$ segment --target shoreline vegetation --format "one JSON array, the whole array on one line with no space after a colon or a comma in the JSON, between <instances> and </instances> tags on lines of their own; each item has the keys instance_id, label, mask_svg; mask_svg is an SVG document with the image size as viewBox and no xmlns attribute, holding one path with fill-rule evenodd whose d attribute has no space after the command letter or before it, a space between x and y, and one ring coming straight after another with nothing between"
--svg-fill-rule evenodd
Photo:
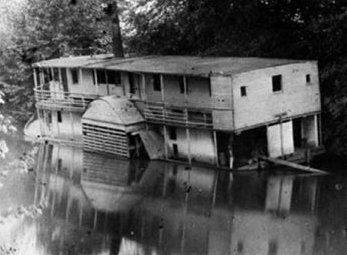
<instances>
[{"instance_id":1,"label":"shoreline vegetation","mask_svg":"<svg viewBox=\"0 0 347 255\"><path fill-rule=\"evenodd\" d=\"M347 157L347 52L345 48L347 41L347 1L312 1L306 0L281 2L273 0L244 1L236 0L185 0L164 1L156 0L132 1L128 0L109 1L103 0L32 0L18 0L10 3L0 4L0 13L3 18L0 22L0 36L5 39L0 42L0 88L5 95L6 106L1 106L0 112L14 115L15 121L22 122L28 119L35 110L33 91L32 63L42 60L64 56L94 54L112 52L112 35L110 27L113 17L119 16L125 56L142 55L181 55L263 57L317 60L319 64L320 82L322 98L322 118L324 143L329 154Z\"/></svg>"}]
</instances>

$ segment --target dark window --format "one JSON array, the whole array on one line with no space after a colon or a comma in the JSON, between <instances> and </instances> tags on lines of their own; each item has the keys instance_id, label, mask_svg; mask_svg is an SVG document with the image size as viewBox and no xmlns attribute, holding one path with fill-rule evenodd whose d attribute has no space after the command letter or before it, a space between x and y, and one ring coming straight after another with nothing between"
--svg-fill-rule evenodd
<instances>
[{"instance_id":1,"label":"dark window","mask_svg":"<svg viewBox=\"0 0 347 255\"><path fill-rule=\"evenodd\" d=\"M273 92L281 91L282 89L282 75L275 75L277 76L272 76L272 84Z\"/></svg>"},{"instance_id":2,"label":"dark window","mask_svg":"<svg viewBox=\"0 0 347 255\"><path fill-rule=\"evenodd\" d=\"M59 72L58 68L53 68L53 80L55 81L59 81L60 80L59 77Z\"/></svg>"},{"instance_id":3,"label":"dark window","mask_svg":"<svg viewBox=\"0 0 347 255\"><path fill-rule=\"evenodd\" d=\"M154 91L161 91L161 84L160 75L153 75L153 87Z\"/></svg>"},{"instance_id":4,"label":"dark window","mask_svg":"<svg viewBox=\"0 0 347 255\"><path fill-rule=\"evenodd\" d=\"M169 136L171 140L176 140L177 138L176 128L174 127L170 127L169 130Z\"/></svg>"},{"instance_id":5,"label":"dark window","mask_svg":"<svg viewBox=\"0 0 347 255\"><path fill-rule=\"evenodd\" d=\"M105 71L103 70L97 70L97 80L98 84L106 84L107 82L106 83L106 78Z\"/></svg>"},{"instance_id":6,"label":"dark window","mask_svg":"<svg viewBox=\"0 0 347 255\"><path fill-rule=\"evenodd\" d=\"M180 87L180 93L184 94L185 92L185 87L184 82L185 84L184 79L184 77L180 77L179 79Z\"/></svg>"},{"instance_id":7,"label":"dark window","mask_svg":"<svg viewBox=\"0 0 347 255\"><path fill-rule=\"evenodd\" d=\"M79 83L78 76L78 71L76 69L72 69L71 71L72 79L72 83L74 84L78 84Z\"/></svg>"},{"instance_id":8,"label":"dark window","mask_svg":"<svg viewBox=\"0 0 347 255\"><path fill-rule=\"evenodd\" d=\"M311 81L311 77L308 73L306 76L306 83L310 83Z\"/></svg>"},{"instance_id":9,"label":"dark window","mask_svg":"<svg viewBox=\"0 0 347 255\"><path fill-rule=\"evenodd\" d=\"M129 73L129 93L134 94L135 94L136 90L135 85L135 80L134 75L133 73Z\"/></svg>"},{"instance_id":10,"label":"dark window","mask_svg":"<svg viewBox=\"0 0 347 255\"><path fill-rule=\"evenodd\" d=\"M107 71L107 76L109 85L110 84L121 84L121 76L120 72L112 71Z\"/></svg>"},{"instance_id":11,"label":"dark window","mask_svg":"<svg viewBox=\"0 0 347 255\"><path fill-rule=\"evenodd\" d=\"M246 86L241 86L243 87L240 87L241 96L243 96L241 97L247 96Z\"/></svg>"},{"instance_id":12,"label":"dark window","mask_svg":"<svg viewBox=\"0 0 347 255\"><path fill-rule=\"evenodd\" d=\"M62 118L61 111L57 111L57 121L61 123L62 122Z\"/></svg>"},{"instance_id":13,"label":"dark window","mask_svg":"<svg viewBox=\"0 0 347 255\"><path fill-rule=\"evenodd\" d=\"M211 80L209 80L208 88L209 90L209 96L212 96L212 89Z\"/></svg>"},{"instance_id":14,"label":"dark window","mask_svg":"<svg viewBox=\"0 0 347 255\"><path fill-rule=\"evenodd\" d=\"M62 160L63 159L59 158L57 164L58 162L57 166L57 170L60 171L62 170Z\"/></svg>"},{"instance_id":15,"label":"dark window","mask_svg":"<svg viewBox=\"0 0 347 255\"><path fill-rule=\"evenodd\" d=\"M172 147L173 145L173 153L176 158L178 155L178 148L177 144L173 144Z\"/></svg>"},{"instance_id":16,"label":"dark window","mask_svg":"<svg viewBox=\"0 0 347 255\"><path fill-rule=\"evenodd\" d=\"M52 124L52 114L53 113L49 112L47 114L47 120L48 124Z\"/></svg>"}]
</instances>

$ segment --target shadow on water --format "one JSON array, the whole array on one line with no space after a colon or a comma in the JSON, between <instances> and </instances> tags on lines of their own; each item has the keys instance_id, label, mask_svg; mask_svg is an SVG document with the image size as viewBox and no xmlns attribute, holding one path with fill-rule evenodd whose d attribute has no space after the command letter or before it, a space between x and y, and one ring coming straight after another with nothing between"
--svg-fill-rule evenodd
<instances>
[{"instance_id":1,"label":"shadow on water","mask_svg":"<svg viewBox=\"0 0 347 255\"><path fill-rule=\"evenodd\" d=\"M12 239L6 248L12 254L130 254L206 254L210 255L239 254L255 255L296 254L308 255L319 254L344 254L346 249L347 223L345 216L347 212L347 178L339 176L319 176L263 173L233 173L158 161L132 161L83 152L80 148L45 144L39 147L34 173L36 181L27 192L31 192L32 205L40 205L43 213L35 217L26 217L7 227Z\"/></svg>"}]
</instances>

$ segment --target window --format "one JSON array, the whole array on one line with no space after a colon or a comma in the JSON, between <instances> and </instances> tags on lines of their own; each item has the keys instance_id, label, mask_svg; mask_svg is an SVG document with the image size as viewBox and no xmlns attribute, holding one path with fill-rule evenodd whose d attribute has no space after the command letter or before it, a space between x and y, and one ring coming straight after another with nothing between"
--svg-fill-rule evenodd
<instances>
[{"instance_id":1,"label":"window","mask_svg":"<svg viewBox=\"0 0 347 255\"><path fill-rule=\"evenodd\" d=\"M62 122L62 118L61 111L57 111L57 120L60 124Z\"/></svg>"},{"instance_id":2,"label":"window","mask_svg":"<svg viewBox=\"0 0 347 255\"><path fill-rule=\"evenodd\" d=\"M59 77L59 72L58 68L53 68L53 77L52 77L54 81L59 81L60 80Z\"/></svg>"},{"instance_id":3,"label":"window","mask_svg":"<svg viewBox=\"0 0 347 255\"><path fill-rule=\"evenodd\" d=\"M241 97L243 97L247 96L246 86L241 86L240 89Z\"/></svg>"},{"instance_id":4,"label":"window","mask_svg":"<svg viewBox=\"0 0 347 255\"><path fill-rule=\"evenodd\" d=\"M185 86L184 77L179 77L180 89L180 93L183 94L185 93Z\"/></svg>"},{"instance_id":5,"label":"window","mask_svg":"<svg viewBox=\"0 0 347 255\"><path fill-rule=\"evenodd\" d=\"M178 155L178 148L177 144L173 144L172 147L173 145L173 153L176 158Z\"/></svg>"},{"instance_id":6,"label":"window","mask_svg":"<svg viewBox=\"0 0 347 255\"><path fill-rule=\"evenodd\" d=\"M72 81L73 84L78 84L79 83L78 76L78 71L76 69L72 69L71 71Z\"/></svg>"},{"instance_id":7,"label":"window","mask_svg":"<svg viewBox=\"0 0 347 255\"><path fill-rule=\"evenodd\" d=\"M121 84L121 76L120 72L112 71L106 71L107 73L108 83L111 84Z\"/></svg>"},{"instance_id":8,"label":"window","mask_svg":"<svg viewBox=\"0 0 347 255\"><path fill-rule=\"evenodd\" d=\"M169 130L169 136L171 140L176 140L177 138L176 128L174 127L170 127Z\"/></svg>"},{"instance_id":9,"label":"window","mask_svg":"<svg viewBox=\"0 0 347 255\"><path fill-rule=\"evenodd\" d=\"M154 91L161 91L161 84L160 75L153 75L153 87Z\"/></svg>"},{"instance_id":10,"label":"window","mask_svg":"<svg viewBox=\"0 0 347 255\"><path fill-rule=\"evenodd\" d=\"M282 90L282 75L274 75L276 76L272 76L272 86L273 92L277 92Z\"/></svg>"},{"instance_id":11,"label":"window","mask_svg":"<svg viewBox=\"0 0 347 255\"><path fill-rule=\"evenodd\" d=\"M311 78L310 74L307 74L306 77L306 83L310 83L311 82Z\"/></svg>"},{"instance_id":12,"label":"window","mask_svg":"<svg viewBox=\"0 0 347 255\"><path fill-rule=\"evenodd\" d=\"M98 84L106 84L107 82L106 83L106 78L105 71L103 70L97 70L97 80Z\"/></svg>"}]
</instances>

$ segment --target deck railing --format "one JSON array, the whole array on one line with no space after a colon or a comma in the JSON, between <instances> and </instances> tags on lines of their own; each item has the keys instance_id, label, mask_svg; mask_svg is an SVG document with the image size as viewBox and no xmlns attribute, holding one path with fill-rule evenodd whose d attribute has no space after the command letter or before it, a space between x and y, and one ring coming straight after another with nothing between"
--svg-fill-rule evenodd
<instances>
[{"instance_id":1,"label":"deck railing","mask_svg":"<svg viewBox=\"0 0 347 255\"><path fill-rule=\"evenodd\" d=\"M91 94L75 93L60 91L53 91L49 84L45 84L34 89L35 98L38 107L47 108L60 108L72 110L83 111L87 107L90 102L99 97L98 95Z\"/></svg>"},{"instance_id":2,"label":"deck railing","mask_svg":"<svg viewBox=\"0 0 347 255\"><path fill-rule=\"evenodd\" d=\"M212 128L213 126L212 117L210 112L204 112L193 110L186 108L177 108L167 107L162 104L147 104L144 111L145 119L149 122L166 124L173 125L185 126L194 127L199 127Z\"/></svg>"}]
</instances>

